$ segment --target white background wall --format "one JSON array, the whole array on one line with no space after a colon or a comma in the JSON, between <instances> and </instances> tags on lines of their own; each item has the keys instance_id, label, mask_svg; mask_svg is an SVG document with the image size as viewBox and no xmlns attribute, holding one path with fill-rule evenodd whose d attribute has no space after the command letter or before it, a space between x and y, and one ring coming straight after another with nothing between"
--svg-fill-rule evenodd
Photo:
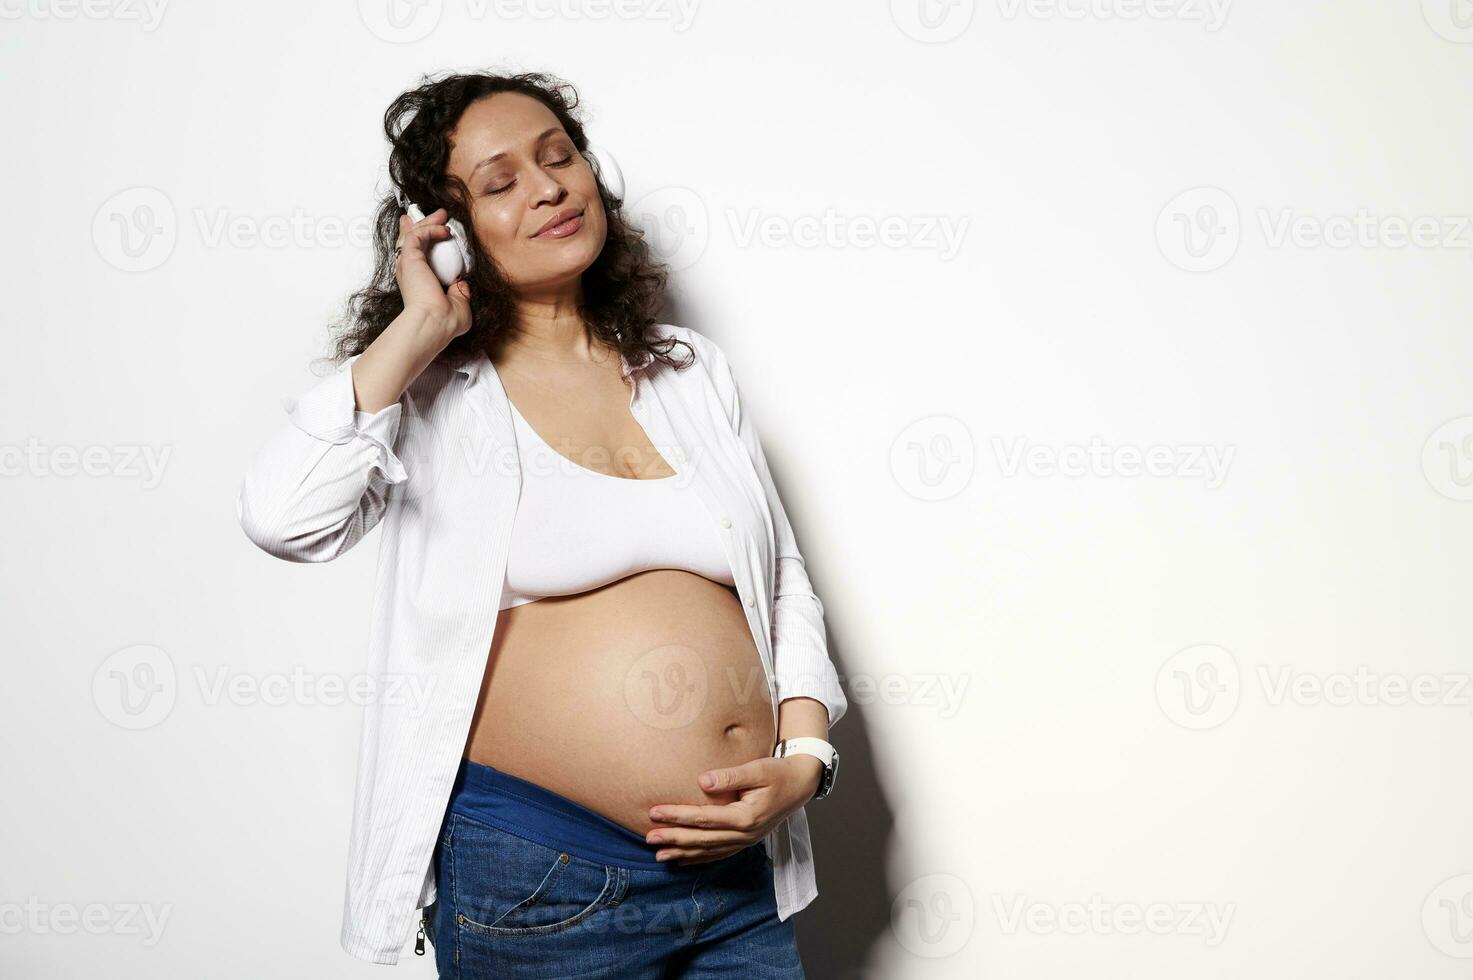
<instances>
[{"instance_id":1,"label":"white background wall","mask_svg":"<svg viewBox=\"0 0 1473 980\"><path fill-rule=\"evenodd\" d=\"M226 978L380 976L337 948L359 707L324 704L321 683L362 669L375 544L326 567L287 566L252 548L235 523L234 499L245 465L326 348L325 323L368 268L368 249L341 234L365 225L383 154L381 111L422 72L481 67L553 70L581 88L590 134L620 158L635 210L675 269L674 317L720 341L740 373L829 622L852 708L831 736L844 755L836 796L811 808L822 896L796 919L812 978L1454 978L1473 969L1473 697L1468 558L1473 521L1473 186L1473 12L1466 0L1306 2L1160 0L604 3L238 4L3 0L4 331L0 392L5 684L0 686L0 974L17 977ZM164 670L125 696L110 656L143 643ZM298 672L312 684L276 705L248 690ZM128 713L149 683L165 684L146 717ZM430 976L433 957L405 956L401 975ZM1160 464L1140 475L1130 453L1155 448ZM70 922L98 903L94 932ZM831 215L827 241L802 237Z\"/></svg>"}]
</instances>

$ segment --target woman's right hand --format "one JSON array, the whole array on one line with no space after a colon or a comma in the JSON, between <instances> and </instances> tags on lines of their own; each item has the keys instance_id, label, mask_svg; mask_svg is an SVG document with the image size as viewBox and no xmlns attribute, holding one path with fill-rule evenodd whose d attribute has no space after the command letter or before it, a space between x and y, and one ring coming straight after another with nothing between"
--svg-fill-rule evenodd
<instances>
[{"instance_id":1,"label":"woman's right hand","mask_svg":"<svg viewBox=\"0 0 1473 980\"><path fill-rule=\"evenodd\" d=\"M399 217L398 256L394 261L396 278L406 311L423 315L429 321L443 328L446 343L467 332L471 324L468 281L461 277L448 288L442 287L427 259L428 250L437 242L449 240L452 235L447 225L448 212L443 206L416 223L406 212Z\"/></svg>"},{"instance_id":2,"label":"woman's right hand","mask_svg":"<svg viewBox=\"0 0 1473 980\"><path fill-rule=\"evenodd\" d=\"M356 410L375 414L400 399L406 389L452 340L468 331L471 323L468 282L463 278L443 289L428 262L426 253L434 243L449 239L448 212L442 207L416 223L406 214L399 216L398 256L394 259L394 270L405 308L361 353L352 366Z\"/></svg>"}]
</instances>

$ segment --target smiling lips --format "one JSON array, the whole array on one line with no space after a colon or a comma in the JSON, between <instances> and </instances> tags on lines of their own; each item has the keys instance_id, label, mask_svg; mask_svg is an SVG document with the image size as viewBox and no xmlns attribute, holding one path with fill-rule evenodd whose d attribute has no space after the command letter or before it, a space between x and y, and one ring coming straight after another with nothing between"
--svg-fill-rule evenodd
<instances>
[{"instance_id":1,"label":"smiling lips","mask_svg":"<svg viewBox=\"0 0 1473 980\"><path fill-rule=\"evenodd\" d=\"M538 238L563 238L575 233L580 229L583 223L582 210L578 209L566 209L556 213L533 237Z\"/></svg>"}]
</instances>

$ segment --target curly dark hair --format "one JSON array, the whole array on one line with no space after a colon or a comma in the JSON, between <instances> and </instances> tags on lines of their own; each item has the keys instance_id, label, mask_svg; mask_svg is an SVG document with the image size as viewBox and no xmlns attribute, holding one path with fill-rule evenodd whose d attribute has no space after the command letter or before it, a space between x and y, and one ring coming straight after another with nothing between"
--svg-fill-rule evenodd
<instances>
[{"instance_id":1,"label":"curly dark hair","mask_svg":"<svg viewBox=\"0 0 1473 980\"><path fill-rule=\"evenodd\" d=\"M572 84L541 71L506 75L487 71L422 76L421 84L396 96L384 114L384 133L390 144L389 178L427 214L442 206L470 231L469 187L446 170L451 151L450 134L467 108L481 98L504 92L519 92L542 101L554 113L579 152L586 153L589 141L577 115L578 95ZM637 368L657 359L679 369L691 362L676 363L669 352L681 340L649 336L664 304L669 269L653 256L641 230L626 220L602 178L597 181L608 224L607 240L597 259L583 274L580 314L593 337L620 351ZM395 279L393 251L398 235L399 204L391 187L378 204L374 228L375 267L368 284L348 298L342 318L336 322L333 361L340 362L366 349L405 308ZM473 260L469 272L471 327L438 355L436 359L456 366L482 352L493 357L515 324L516 296L499 268L471 233L467 237Z\"/></svg>"}]
</instances>

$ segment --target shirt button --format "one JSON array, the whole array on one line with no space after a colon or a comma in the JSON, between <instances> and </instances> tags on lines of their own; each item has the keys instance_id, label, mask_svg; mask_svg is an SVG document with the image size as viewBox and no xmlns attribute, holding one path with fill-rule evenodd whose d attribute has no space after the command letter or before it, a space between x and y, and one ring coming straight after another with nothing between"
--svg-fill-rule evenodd
<instances>
[{"instance_id":1,"label":"shirt button","mask_svg":"<svg viewBox=\"0 0 1473 980\"><path fill-rule=\"evenodd\" d=\"M732 526L732 522L726 517L722 517L720 521L722 528L729 528Z\"/></svg>"},{"instance_id":2,"label":"shirt button","mask_svg":"<svg viewBox=\"0 0 1473 980\"><path fill-rule=\"evenodd\" d=\"M749 596L746 601L746 605L750 608L755 605L755 601L753 597Z\"/></svg>"}]
</instances>

